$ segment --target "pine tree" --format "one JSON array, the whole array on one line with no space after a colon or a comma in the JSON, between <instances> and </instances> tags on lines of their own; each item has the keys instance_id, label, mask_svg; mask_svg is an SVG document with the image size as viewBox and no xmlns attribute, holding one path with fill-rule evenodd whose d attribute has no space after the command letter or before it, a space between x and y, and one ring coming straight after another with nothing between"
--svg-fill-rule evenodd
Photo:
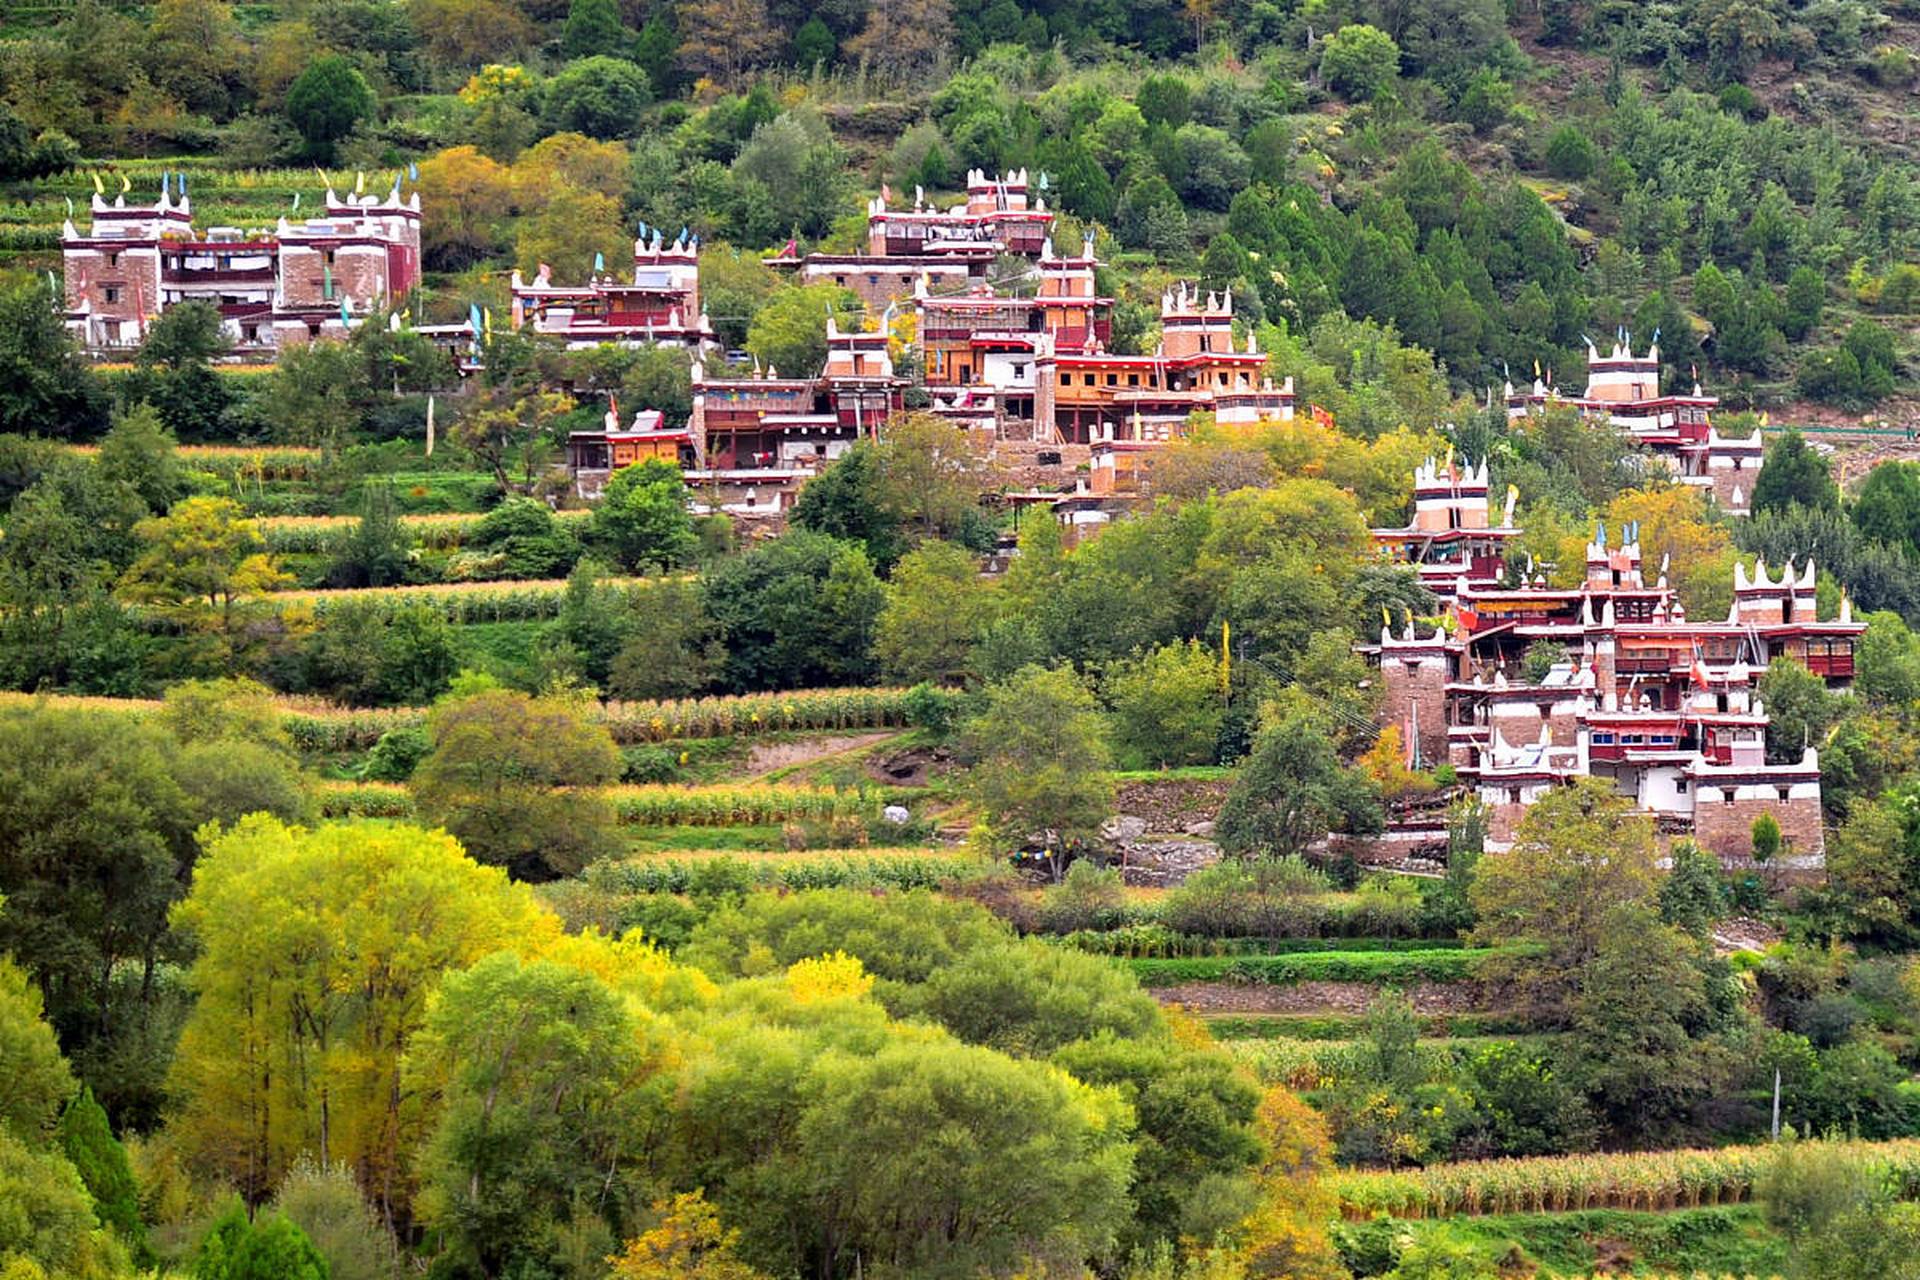
<instances>
[{"instance_id":1,"label":"pine tree","mask_svg":"<svg viewBox=\"0 0 1920 1280\"><path fill-rule=\"evenodd\" d=\"M563 55L570 60L599 55L618 56L625 52L627 34L622 26L617 0L572 0L563 31L561 45Z\"/></svg>"},{"instance_id":2,"label":"pine tree","mask_svg":"<svg viewBox=\"0 0 1920 1280\"><path fill-rule=\"evenodd\" d=\"M95 1202L96 1212L103 1223L118 1233L143 1263L147 1253L146 1228L140 1216L138 1188L124 1148L114 1137L106 1114L94 1098L90 1088L86 1088L68 1104L59 1121L56 1135L63 1151L76 1168Z\"/></svg>"}]
</instances>

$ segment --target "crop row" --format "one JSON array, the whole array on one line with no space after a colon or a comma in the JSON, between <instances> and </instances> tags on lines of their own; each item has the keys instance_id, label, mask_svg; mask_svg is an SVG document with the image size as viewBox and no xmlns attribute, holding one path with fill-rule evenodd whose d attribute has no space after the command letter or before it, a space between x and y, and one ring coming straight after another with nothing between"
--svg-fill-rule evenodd
<instances>
[{"instance_id":1,"label":"crop row","mask_svg":"<svg viewBox=\"0 0 1920 1280\"><path fill-rule=\"evenodd\" d=\"M761 786L687 788L663 785L612 786L603 790L622 824L641 827L682 826L706 827L761 826L793 822L875 817L891 793ZM400 785L359 782L327 784L320 789L321 806L324 816L405 819L415 816L412 795Z\"/></svg>"},{"instance_id":2,"label":"crop row","mask_svg":"<svg viewBox=\"0 0 1920 1280\"><path fill-rule=\"evenodd\" d=\"M317 618L344 606L396 611L424 604L456 624L546 620L558 615L567 585L566 579L463 582L362 589L330 589L278 592L266 598L277 608L306 607ZM597 585L627 593L630 598L650 589L660 579L608 578Z\"/></svg>"},{"instance_id":3,"label":"crop row","mask_svg":"<svg viewBox=\"0 0 1920 1280\"><path fill-rule=\"evenodd\" d=\"M1170 959L1270 955L1325 951L1394 951L1458 949L1462 944L1456 939L1377 936L1329 937L1272 936L1228 937L1181 933L1159 925L1135 924L1113 929L1085 929L1058 936L1059 944L1097 954L1130 959Z\"/></svg>"},{"instance_id":4,"label":"crop row","mask_svg":"<svg viewBox=\"0 0 1920 1280\"><path fill-rule=\"evenodd\" d=\"M617 743L626 745L684 739L760 735L782 732L878 728L904 725L908 690L893 688L850 688L654 701L611 701L600 705L599 714ZM370 749L387 731L424 725L427 709L419 707L356 709L292 698L279 700L283 725L298 749L311 755ZM152 700L0 692L0 705L37 703L123 715L150 714L162 704Z\"/></svg>"},{"instance_id":5,"label":"crop row","mask_svg":"<svg viewBox=\"0 0 1920 1280\"><path fill-rule=\"evenodd\" d=\"M293 446L263 446L180 445L178 456L188 469L212 473L232 484L309 480L317 473L321 465L321 453L318 449ZM72 445L72 451L84 454L97 454L98 446Z\"/></svg>"},{"instance_id":6,"label":"crop row","mask_svg":"<svg viewBox=\"0 0 1920 1280\"><path fill-rule=\"evenodd\" d=\"M337 554L354 534L360 522L358 516L268 516L254 521L272 554ZM437 551L456 550L467 544L485 516L472 513L437 513L400 516L399 526L420 548ZM563 510L555 513L556 518L567 523L579 522L592 514L585 510Z\"/></svg>"},{"instance_id":7,"label":"crop row","mask_svg":"<svg viewBox=\"0 0 1920 1280\"><path fill-rule=\"evenodd\" d=\"M839 888L931 889L981 875L985 868L979 859L965 852L925 850L879 850L754 856L728 853L712 857L665 856L636 858L598 864L587 873L594 886L615 893L655 893L694 894L759 886L792 890Z\"/></svg>"},{"instance_id":8,"label":"crop row","mask_svg":"<svg viewBox=\"0 0 1920 1280\"><path fill-rule=\"evenodd\" d=\"M1229 1040L1225 1046L1230 1055L1251 1070L1263 1084L1280 1084L1298 1091L1318 1090L1360 1077L1376 1067L1377 1049L1367 1040L1317 1040L1277 1038ZM1414 1049L1415 1068L1423 1080L1436 1083L1449 1082L1469 1055L1493 1045L1520 1044L1533 1051L1550 1043L1546 1036L1420 1039Z\"/></svg>"},{"instance_id":9,"label":"crop row","mask_svg":"<svg viewBox=\"0 0 1920 1280\"><path fill-rule=\"evenodd\" d=\"M1145 987L1165 987L1191 982L1232 982L1267 985L1287 985L1307 981L1338 981L1376 984L1419 981L1448 982L1475 978L1483 961L1496 952L1492 949L1459 948L1398 951L1319 951L1278 955L1135 959L1127 962Z\"/></svg>"},{"instance_id":10,"label":"crop row","mask_svg":"<svg viewBox=\"0 0 1920 1280\"><path fill-rule=\"evenodd\" d=\"M1414 1171L1335 1173L1327 1179L1345 1217L1362 1220L1379 1214L1405 1218L1437 1218L1462 1215L1561 1212L1594 1209L1657 1211L1739 1203L1752 1197L1755 1184L1773 1160L1774 1146L1757 1146L1457 1162ZM1905 1139L1879 1143L1841 1142L1843 1152L1865 1165L1903 1200L1920 1197L1920 1140Z\"/></svg>"}]
</instances>

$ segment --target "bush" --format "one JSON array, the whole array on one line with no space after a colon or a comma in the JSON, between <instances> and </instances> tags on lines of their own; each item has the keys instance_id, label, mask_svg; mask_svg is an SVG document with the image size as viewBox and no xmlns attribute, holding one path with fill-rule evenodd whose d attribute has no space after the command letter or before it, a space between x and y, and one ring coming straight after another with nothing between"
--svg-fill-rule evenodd
<instances>
[{"instance_id":1,"label":"bush","mask_svg":"<svg viewBox=\"0 0 1920 1280\"><path fill-rule=\"evenodd\" d=\"M625 782L637 784L652 784L673 782L680 776L679 755L667 747L644 745L627 749L622 752L624 764L622 778Z\"/></svg>"},{"instance_id":2,"label":"bush","mask_svg":"<svg viewBox=\"0 0 1920 1280\"><path fill-rule=\"evenodd\" d=\"M909 689L902 700L902 710L908 725L925 730L941 740L951 736L959 720L964 702L964 696L957 691L945 690L924 682Z\"/></svg>"},{"instance_id":3,"label":"bush","mask_svg":"<svg viewBox=\"0 0 1920 1280\"><path fill-rule=\"evenodd\" d=\"M1767 108L1748 86L1737 82L1726 85L1718 93L1718 103L1723 110L1736 113L1750 120L1763 119L1768 113Z\"/></svg>"},{"instance_id":4,"label":"bush","mask_svg":"<svg viewBox=\"0 0 1920 1280\"><path fill-rule=\"evenodd\" d=\"M1573 180L1585 179L1593 173L1597 164L1597 151L1592 141L1576 125L1568 124L1562 126L1551 135L1544 153L1544 159L1548 171L1552 176Z\"/></svg>"},{"instance_id":5,"label":"bush","mask_svg":"<svg viewBox=\"0 0 1920 1280\"><path fill-rule=\"evenodd\" d=\"M404 782L411 778L415 769L430 749L431 743L424 724L413 724L385 731L374 745L360 771L360 778L371 781Z\"/></svg>"},{"instance_id":6,"label":"bush","mask_svg":"<svg viewBox=\"0 0 1920 1280\"><path fill-rule=\"evenodd\" d=\"M1350 101L1361 101L1373 98L1392 81L1399 69L1400 49L1392 38L1377 28L1363 23L1341 28L1322 42L1320 73L1330 87Z\"/></svg>"}]
</instances>

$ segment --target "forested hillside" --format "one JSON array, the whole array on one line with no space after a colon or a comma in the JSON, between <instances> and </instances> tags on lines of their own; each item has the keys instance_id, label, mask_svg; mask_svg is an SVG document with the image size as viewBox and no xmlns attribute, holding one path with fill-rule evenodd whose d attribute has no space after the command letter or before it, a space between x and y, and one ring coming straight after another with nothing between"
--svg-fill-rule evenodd
<instances>
[{"instance_id":1,"label":"forested hillside","mask_svg":"<svg viewBox=\"0 0 1920 1280\"><path fill-rule=\"evenodd\" d=\"M737 347L777 289L751 258L797 235L803 246L853 247L871 191L950 193L967 170L1030 169L1067 222L1097 226L1120 307L1115 347L1150 348L1151 302L1171 272L1234 291L1243 317L1305 336L1337 313L1393 324L1406 343L1434 353L1457 391L1549 374L1578 388L1584 337L1659 334L1669 376L1714 382L1732 401L1870 410L1905 387L1909 320L1920 303L1911 118L1919 16L1898 2L1706 0L1686 4L1308 3L996 4L964 12L942 0L856 0L817 7L734 0L666 4L473 0L228 7L210 0L166 0L154 6L11 7L0 59L0 173L12 180L3 236L22 269L47 263L68 198L132 175L144 199L163 169L187 173L204 219L260 225L287 211L318 165L377 175L417 161L424 182L432 313L454 319L500 291L499 267L552 262L560 280L583 277L597 252L619 262L637 222L696 231L710 244L704 271L717 327Z\"/></svg>"}]
</instances>

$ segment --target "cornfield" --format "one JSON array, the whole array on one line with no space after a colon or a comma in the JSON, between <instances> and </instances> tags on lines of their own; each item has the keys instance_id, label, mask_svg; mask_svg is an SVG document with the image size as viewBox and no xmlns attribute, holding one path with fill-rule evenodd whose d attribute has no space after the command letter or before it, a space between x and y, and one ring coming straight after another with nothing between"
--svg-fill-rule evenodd
<instances>
[{"instance_id":1,"label":"cornfield","mask_svg":"<svg viewBox=\"0 0 1920 1280\"><path fill-rule=\"evenodd\" d=\"M881 791L846 791L797 787L745 786L680 787L668 785L635 785L608 789L621 823L639 826L682 826L703 827L764 826L795 822L878 816L883 800Z\"/></svg>"},{"instance_id":2,"label":"cornfield","mask_svg":"<svg viewBox=\"0 0 1920 1280\"><path fill-rule=\"evenodd\" d=\"M623 745L701 738L762 735L782 732L880 728L904 725L907 690L894 688L864 689L853 688L661 701L615 701L602 704L601 713L614 740ZM327 754L368 749L390 730L423 725L428 711L420 707L355 709L311 699L282 698L283 724L297 749L307 754ZM36 703L127 715L148 713L160 707L157 701L62 695L36 695L0 691L0 707Z\"/></svg>"},{"instance_id":3,"label":"cornfield","mask_svg":"<svg viewBox=\"0 0 1920 1280\"><path fill-rule=\"evenodd\" d=\"M180 445L177 451L182 462L190 469L212 473L231 484L309 480L318 470L322 457L318 449L294 446L262 446ZM98 445L71 445L69 450L85 455L98 454Z\"/></svg>"},{"instance_id":4,"label":"cornfield","mask_svg":"<svg viewBox=\"0 0 1920 1280\"><path fill-rule=\"evenodd\" d=\"M564 579L465 582L367 589L329 589L279 592L267 597L276 607L305 606L318 618L343 605L362 606L391 611L422 604L432 607L454 624L547 620L558 614L568 582ZM600 586L636 594L646 591L657 579L627 578L601 580Z\"/></svg>"},{"instance_id":5,"label":"cornfield","mask_svg":"<svg viewBox=\"0 0 1920 1280\"><path fill-rule=\"evenodd\" d=\"M260 518L255 521L271 554L325 555L338 553L358 528L358 516L278 516ZM439 513L401 516L398 523L419 548L435 551L453 551L465 546L485 516L467 513ZM557 520L568 523L580 522L592 515L586 510L563 510L554 513Z\"/></svg>"},{"instance_id":6,"label":"cornfield","mask_svg":"<svg viewBox=\"0 0 1920 1280\"><path fill-rule=\"evenodd\" d=\"M897 688L846 688L659 701L607 702L603 714L616 741L623 743L658 742L682 738L754 735L792 730L856 729L900 726L906 724L906 690Z\"/></svg>"},{"instance_id":7,"label":"cornfield","mask_svg":"<svg viewBox=\"0 0 1920 1280\"><path fill-rule=\"evenodd\" d=\"M1437 1218L1466 1215L1561 1212L1597 1209L1656 1211L1741 1203L1751 1197L1756 1180L1772 1161L1773 1146L1759 1146L1458 1162L1405 1172L1354 1172L1334 1174L1327 1179L1345 1217L1360 1221L1379 1214L1407 1218ZM1876 1143L1841 1142L1844 1152L1870 1167L1903 1199L1920 1197L1920 1138Z\"/></svg>"},{"instance_id":8,"label":"cornfield","mask_svg":"<svg viewBox=\"0 0 1920 1280\"><path fill-rule=\"evenodd\" d=\"M320 807L323 816L329 818L373 818L407 820L414 816L413 798L405 787L395 784L357 782L323 784L320 790Z\"/></svg>"},{"instance_id":9,"label":"cornfield","mask_svg":"<svg viewBox=\"0 0 1920 1280\"><path fill-rule=\"evenodd\" d=\"M641 827L684 826L698 827L765 826L792 822L877 817L882 804L896 797L895 793L759 786L687 788L663 785L612 786L604 790L621 824ZM410 793L401 785L357 782L321 784L320 793L322 814L327 817L411 818L415 811Z\"/></svg>"}]
</instances>

